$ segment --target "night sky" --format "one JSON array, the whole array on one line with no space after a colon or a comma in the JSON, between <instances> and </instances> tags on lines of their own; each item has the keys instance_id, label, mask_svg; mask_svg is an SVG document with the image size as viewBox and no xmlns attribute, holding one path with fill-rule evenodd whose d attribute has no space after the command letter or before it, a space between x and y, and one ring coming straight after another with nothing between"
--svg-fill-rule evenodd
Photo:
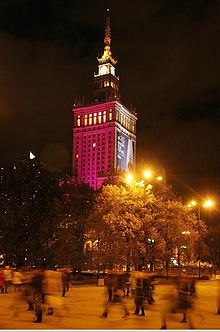
<instances>
[{"instance_id":1,"label":"night sky","mask_svg":"<svg viewBox=\"0 0 220 332\"><path fill-rule=\"evenodd\" d=\"M138 114L137 137L137 161L139 165L148 164L163 165L171 181L182 188L190 188L203 195L208 193L220 196L220 48L220 0L139 0L135 1L47 0L0 0L0 114L1 164L5 165L28 154L29 149L51 168L71 167L72 129L72 106L75 100L83 96L88 99L93 97L93 75L97 70L97 56L103 49L105 18L106 9L110 7L111 19L113 55L119 60L116 69L120 77L120 88L123 103L129 108L131 104L135 106Z\"/></svg>"}]
</instances>

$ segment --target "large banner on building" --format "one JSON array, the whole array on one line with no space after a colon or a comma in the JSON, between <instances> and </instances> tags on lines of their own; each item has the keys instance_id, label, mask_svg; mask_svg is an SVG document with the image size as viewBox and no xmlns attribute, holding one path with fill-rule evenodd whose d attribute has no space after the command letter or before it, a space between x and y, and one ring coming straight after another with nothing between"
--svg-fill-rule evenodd
<instances>
[{"instance_id":1,"label":"large banner on building","mask_svg":"<svg viewBox=\"0 0 220 332\"><path fill-rule=\"evenodd\" d=\"M117 167L122 170L127 170L129 165L134 165L134 142L128 138L125 134L118 132L117 133Z\"/></svg>"}]
</instances>

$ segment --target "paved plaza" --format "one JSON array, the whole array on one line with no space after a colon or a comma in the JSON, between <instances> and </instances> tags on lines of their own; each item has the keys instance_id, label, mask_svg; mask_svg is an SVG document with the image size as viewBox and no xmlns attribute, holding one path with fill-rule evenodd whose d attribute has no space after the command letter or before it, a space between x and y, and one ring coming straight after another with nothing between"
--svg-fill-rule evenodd
<instances>
[{"instance_id":1,"label":"paved plaza","mask_svg":"<svg viewBox=\"0 0 220 332\"><path fill-rule=\"evenodd\" d=\"M167 296L170 292L173 286L165 284L160 284L155 287L155 303L146 307L146 317L139 317L132 314L134 311L134 299L125 297L125 299L131 315L127 318L122 318L124 312L118 304L112 306L108 319L98 317L102 314L105 297L105 288L101 286L72 286L68 292L66 297L59 299L57 310L55 307L55 313L59 313L62 315L47 316L44 308L43 322L38 324L33 323L34 313L27 310L27 304L19 299L20 294L12 291L7 294L0 294L1 311L0 312L0 329L91 329L135 329L160 329L161 323L161 309L166 306ZM192 313L192 318L196 329L220 329L220 316L216 314L218 286L217 281L201 281L197 283L197 297L195 307ZM168 318L167 325L168 329L188 329L188 325L180 322L182 314L173 314ZM61 305L63 299L65 310Z\"/></svg>"}]
</instances>

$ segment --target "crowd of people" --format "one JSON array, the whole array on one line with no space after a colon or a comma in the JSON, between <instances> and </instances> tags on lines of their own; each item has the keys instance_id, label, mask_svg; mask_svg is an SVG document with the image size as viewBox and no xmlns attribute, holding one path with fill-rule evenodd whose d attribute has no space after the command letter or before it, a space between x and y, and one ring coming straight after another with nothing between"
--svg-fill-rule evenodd
<instances>
[{"instance_id":1,"label":"crowd of people","mask_svg":"<svg viewBox=\"0 0 220 332\"><path fill-rule=\"evenodd\" d=\"M35 315L34 323L42 323L42 305L46 304L47 308L47 315L53 315L54 306L57 306L57 303L63 302L61 297L65 297L66 292L69 290L70 276L70 272L68 268L64 268L55 270L37 269L29 271L20 271L17 269L13 269L9 266L4 267L6 268L0 270L0 285L2 293L8 293L9 289L13 287L15 292L20 292L21 294L19 300L22 298L28 304L27 310L34 311ZM17 309L16 304L14 302L15 313Z\"/></svg>"},{"instance_id":2,"label":"crowd of people","mask_svg":"<svg viewBox=\"0 0 220 332\"><path fill-rule=\"evenodd\" d=\"M0 269L0 285L1 293L7 293L8 291L8 287L12 285L14 286L14 290L16 291L20 291L21 290L22 280L22 276L21 272L17 269L12 270L10 267L11 266L5 266L5 268L4 269Z\"/></svg>"},{"instance_id":3,"label":"crowd of people","mask_svg":"<svg viewBox=\"0 0 220 332\"><path fill-rule=\"evenodd\" d=\"M30 271L20 271L17 269L11 269L9 265L0 270L0 288L2 293L8 293L9 289L19 293L21 298L27 303L27 309L35 313L34 323L42 323L43 306L46 307L46 315L53 315L56 309L56 316L59 316L59 308L65 309L65 303L63 299L68 291L71 283L71 273L68 268L64 268L55 270L37 269ZM104 277L104 284L106 291L106 298L103 311L100 317L105 319L108 317L112 307L116 305L120 305L123 311L123 318L127 318L131 313L128 308L126 298L133 299L133 304L134 310L132 314L138 316L144 316L149 307L155 303L154 294L155 287L158 283L153 275L145 272L135 271L129 273L112 271L107 271ZM169 315L175 313L182 313L181 323L188 323L189 329L194 329L194 325L192 319L191 314L196 296L196 279L185 275L183 275L172 281L174 293L173 291L166 295L164 308L161 312L161 329L167 329L167 320ZM220 289L217 301L217 314L220 315Z\"/></svg>"},{"instance_id":4,"label":"crowd of people","mask_svg":"<svg viewBox=\"0 0 220 332\"><path fill-rule=\"evenodd\" d=\"M133 314L139 316L145 316L145 310L155 302L154 298L155 280L153 276L143 272L134 272L130 274L118 273L114 273L110 272L105 278L105 282L107 293L106 302L104 306L104 311L100 317L107 318L111 307L116 303L120 304L124 312L123 318L127 318L130 314L126 305L124 298L130 294L134 299L135 309ZM161 312L161 329L167 329L167 315L174 313L182 313L183 317L182 318L181 323L188 323L190 329L194 329L194 327L190 313L193 306L196 294L195 279L185 276L183 276L176 279L173 283L175 283L175 291L166 296L166 304L164 308Z\"/></svg>"}]
</instances>

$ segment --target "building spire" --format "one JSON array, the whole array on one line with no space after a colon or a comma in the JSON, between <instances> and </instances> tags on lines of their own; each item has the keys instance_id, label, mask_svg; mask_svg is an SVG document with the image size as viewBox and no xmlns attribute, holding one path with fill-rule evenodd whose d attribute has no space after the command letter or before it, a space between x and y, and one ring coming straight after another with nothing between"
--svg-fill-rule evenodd
<instances>
[{"instance_id":1,"label":"building spire","mask_svg":"<svg viewBox=\"0 0 220 332\"><path fill-rule=\"evenodd\" d=\"M110 48L111 40L111 34L110 19L109 9L107 9L106 24L105 31L105 35L104 42L105 46L109 46Z\"/></svg>"},{"instance_id":2,"label":"building spire","mask_svg":"<svg viewBox=\"0 0 220 332\"><path fill-rule=\"evenodd\" d=\"M115 64L117 61L112 58L111 47L111 35L110 18L110 13L109 9L107 9L106 22L105 29L104 46L104 51L102 56L99 60L99 62L104 62L110 60Z\"/></svg>"},{"instance_id":3,"label":"building spire","mask_svg":"<svg viewBox=\"0 0 220 332\"><path fill-rule=\"evenodd\" d=\"M95 98L98 100L103 100L120 98L119 89L119 78L115 72L115 67L117 60L112 57L111 48L111 33L110 20L109 9L107 9L105 26L104 43L104 50L102 55L97 58L98 62L98 74L94 74Z\"/></svg>"}]
</instances>

